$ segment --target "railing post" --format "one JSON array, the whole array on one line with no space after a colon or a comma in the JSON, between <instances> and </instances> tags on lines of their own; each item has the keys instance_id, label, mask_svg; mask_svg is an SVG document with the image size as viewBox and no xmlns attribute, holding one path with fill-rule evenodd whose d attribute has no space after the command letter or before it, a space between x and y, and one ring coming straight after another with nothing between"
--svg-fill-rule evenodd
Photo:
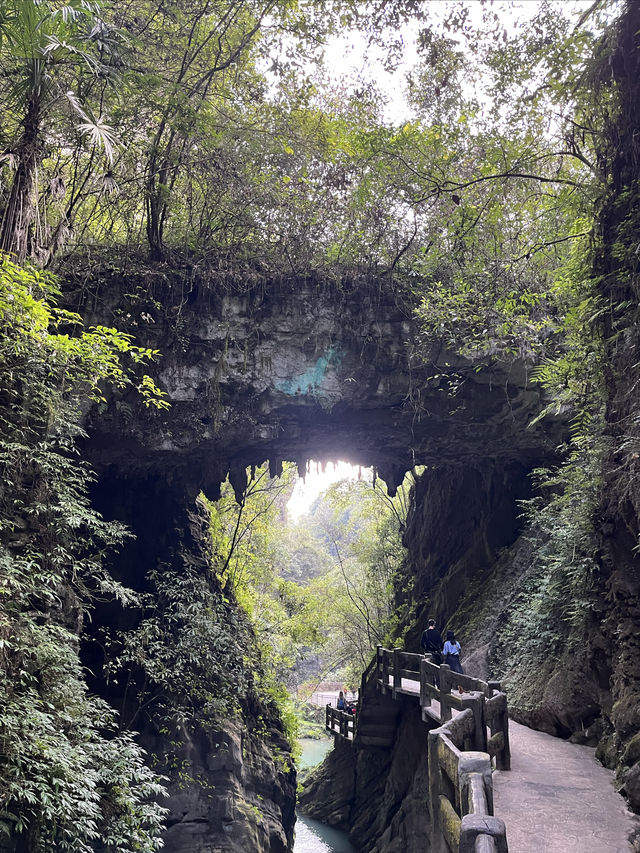
<instances>
[{"instance_id":1,"label":"railing post","mask_svg":"<svg viewBox=\"0 0 640 853\"><path fill-rule=\"evenodd\" d=\"M427 691L427 684L430 679L430 672L427 663L426 657L422 656L420 663L420 706L421 710L430 705L430 697Z\"/></svg>"},{"instance_id":2,"label":"railing post","mask_svg":"<svg viewBox=\"0 0 640 853\"><path fill-rule=\"evenodd\" d=\"M498 731L502 731L504 738L504 744L503 748L496 756L496 769L503 770L510 770L510 756L509 729L509 723L507 702L505 697L504 705L503 709L498 718Z\"/></svg>"},{"instance_id":3,"label":"railing post","mask_svg":"<svg viewBox=\"0 0 640 853\"><path fill-rule=\"evenodd\" d=\"M448 697L453 679L450 667L446 664L442 664L440 668L440 716L442 723L450 720L452 716L451 707Z\"/></svg>"},{"instance_id":4,"label":"railing post","mask_svg":"<svg viewBox=\"0 0 640 853\"><path fill-rule=\"evenodd\" d=\"M428 770L429 802L431 837L430 853L448 853L442 832L440 809L441 781L441 772L438 753L439 735L438 730L433 730L428 733Z\"/></svg>"},{"instance_id":5,"label":"railing post","mask_svg":"<svg viewBox=\"0 0 640 853\"><path fill-rule=\"evenodd\" d=\"M491 762L487 753L473 751L463 753L460 758L458 766L458 783L462 816L472 813L493 815L493 795Z\"/></svg>"},{"instance_id":6,"label":"railing post","mask_svg":"<svg viewBox=\"0 0 640 853\"><path fill-rule=\"evenodd\" d=\"M402 685L402 681L400 673L401 666L400 665L400 657L402 650L398 648L394 648L393 653L393 697L395 700L397 691L401 690Z\"/></svg>"},{"instance_id":7,"label":"railing post","mask_svg":"<svg viewBox=\"0 0 640 853\"><path fill-rule=\"evenodd\" d=\"M479 692L475 692L470 696L466 697L463 701L464 708L470 708L473 714L474 722L474 729L473 740L469 747L471 750L486 753L487 749L487 733L485 721L484 706L485 696Z\"/></svg>"},{"instance_id":8,"label":"railing post","mask_svg":"<svg viewBox=\"0 0 640 853\"><path fill-rule=\"evenodd\" d=\"M499 853L508 853L505 823L495 816L467 815L462 818L459 853L474 853L478 850L477 841L478 837L487 836L495 842L493 849Z\"/></svg>"},{"instance_id":9,"label":"railing post","mask_svg":"<svg viewBox=\"0 0 640 853\"><path fill-rule=\"evenodd\" d=\"M332 729L331 720L331 704L327 702L326 707L326 719L325 728L328 730Z\"/></svg>"},{"instance_id":10,"label":"railing post","mask_svg":"<svg viewBox=\"0 0 640 853\"><path fill-rule=\"evenodd\" d=\"M383 646L379 645L378 644L376 652L378 677L380 682L381 693L386 694L389 688L388 681L388 674L386 669L385 656L385 650Z\"/></svg>"}]
</instances>

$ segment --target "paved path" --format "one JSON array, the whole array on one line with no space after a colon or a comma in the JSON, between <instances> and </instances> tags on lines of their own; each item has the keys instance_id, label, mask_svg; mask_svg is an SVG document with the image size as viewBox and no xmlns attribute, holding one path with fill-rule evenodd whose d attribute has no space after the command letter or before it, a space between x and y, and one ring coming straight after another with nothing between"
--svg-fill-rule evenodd
<instances>
[{"instance_id":1,"label":"paved path","mask_svg":"<svg viewBox=\"0 0 640 853\"><path fill-rule=\"evenodd\" d=\"M595 760L593 749L573 744L510 721L511 771L495 771L494 776L494 812L506 822L509 853L630 853L629 835L640 828L640 821L627 810L623 799L614 791L613 774Z\"/></svg>"},{"instance_id":2,"label":"paved path","mask_svg":"<svg viewBox=\"0 0 640 853\"><path fill-rule=\"evenodd\" d=\"M494 813L506 822L509 853L632 853L630 838L634 833L640 833L640 819L626 808L624 800L614 789L614 775L595 760L595 749L577 745L518 724L510 720L511 771L497 771L493 773L494 796ZM419 697L420 682L402 678L401 688ZM439 703L433 700L430 707L439 716Z\"/></svg>"}]
</instances>

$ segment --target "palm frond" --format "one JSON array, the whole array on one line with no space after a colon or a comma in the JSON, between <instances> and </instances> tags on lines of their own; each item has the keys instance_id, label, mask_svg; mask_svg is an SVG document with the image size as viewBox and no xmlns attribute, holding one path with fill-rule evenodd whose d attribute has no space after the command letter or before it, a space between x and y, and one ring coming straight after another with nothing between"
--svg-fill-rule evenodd
<instances>
[{"instance_id":1,"label":"palm frond","mask_svg":"<svg viewBox=\"0 0 640 853\"><path fill-rule=\"evenodd\" d=\"M57 53L66 55L71 54L78 56L84 61L93 73L97 75L104 73L104 66L94 57L89 53L81 49L75 45L53 34L49 34L46 39L46 43L42 49L42 53L44 57Z\"/></svg>"},{"instance_id":2,"label":"palm frond","mask_svg":"<svg viewBox=\"0 0 640 853\"><path fill-rule=\"evenodd\" d=\"M84 2L76 2L68 3L56 10L51 11L49 17L52 22L59 18L66 25L75 23L84 16L91 16L96 14L98 8L96 3Z\"/></svg>"},{"instance_id":3,"label":"palm frond","mask_svg":"<svg viewBox=\"0 0 640 853\"><path fill-rule=\"evenodd\" d=\"M73 91L69 90L64 94L73 111L79 115L84 121L90 124L91 120L85 111L79 98Z\"/></svg>"},{"instance_id":4,"label":"palm frond","mask_svg":"<svg viewBox=\"0 0 640 853\"><path fill-rule=\"evenodd\" d=\"M109 163L113 162L115 151L119 143L110 125L104 124L100 118L93 121L89 120L83 123L78 126L79 131L84 135L88 135L92 145L103 148Z\"/></svg>"}]
</instances>

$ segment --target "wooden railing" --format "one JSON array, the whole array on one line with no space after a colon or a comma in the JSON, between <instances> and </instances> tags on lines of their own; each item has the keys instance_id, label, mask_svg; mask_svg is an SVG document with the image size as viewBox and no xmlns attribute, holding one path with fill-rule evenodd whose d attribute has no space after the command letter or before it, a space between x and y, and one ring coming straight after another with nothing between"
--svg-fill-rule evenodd
<instances>
[{"instance_id":1,"label":"wooden railing","mask_svg":"<svg viewBox=\"0 0 640 853\"><path fill-rule=\"evenodd\" d=\"M326 721L325 726L327 731L344 739L352 741L355 733L355 724L356 716L351 713L333 708L329 703L326 706Z\"/></svg>"},{"instance_id":2,"label":"wooden railing","mask_svg":"<svg viewBox=\"0 0 640 853\"><path fill-rule=\"evenodd\" d=\"M428 733L429 765L429 804L431 820L431 851L438 853L507 853L506 829L503 821L493 815L492 757L498 770L510 770L510 757L507 702L498 682L490 682L454 672L446 665L438 666L421 655L378 647L376 657L377 683L382 692L391 692L393 698L404 695L419 696L423 720L432 719L441 725Z\"/></svg>"}]
</instances>

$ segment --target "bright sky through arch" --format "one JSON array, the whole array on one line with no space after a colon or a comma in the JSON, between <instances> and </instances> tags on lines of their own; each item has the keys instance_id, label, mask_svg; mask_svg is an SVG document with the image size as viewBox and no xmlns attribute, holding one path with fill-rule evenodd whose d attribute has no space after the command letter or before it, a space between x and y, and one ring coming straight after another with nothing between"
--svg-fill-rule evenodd
<instances>
[{"instance_id":1,"label":"bright sky through arch","mask_svg":"<svg viewBox=\"0 0 640 853\"><path fill-rule=\"evenodd\" d=\"M287 512L290 521L297 522L301 516L307 513L315 499L332 484L344 479L357 480L361 479L372 480L373 472L371 468L365 468L343 461L326 463L325 471L321 470L322 463L311 460L309 464L309 471L304 479L298 478L291 496L287 505Z\"/></svg>"}]
</instances>

